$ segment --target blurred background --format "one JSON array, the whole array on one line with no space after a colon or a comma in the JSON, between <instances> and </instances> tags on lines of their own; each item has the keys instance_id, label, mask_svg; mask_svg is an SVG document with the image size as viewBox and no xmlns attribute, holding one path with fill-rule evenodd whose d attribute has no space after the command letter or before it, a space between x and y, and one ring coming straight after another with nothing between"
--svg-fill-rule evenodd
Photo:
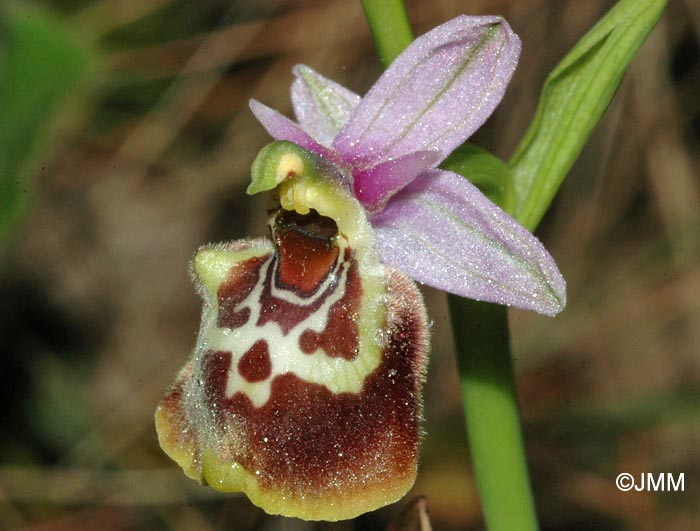
<instances>
[{"instance_id":1,"label":"blurred background","mask_svg":"<svg viewBox=\"0 0 700 531\"><path fill-rule=\"evenodd\" d=\"M384 530L409 499L349 522L311 523L265 515L242 496L221 494L188 480L158 447L152 419L155 405L194 345L201 307L187 276L188 260L201 243L265 234L264 198L245 197L251 160L269 138L246 107L251 96L290 115L291 67L300 61L362 94L381 73L368 29L357 0L199 0L39 0L0 4L0 530ZM568 308L553 320L518 311L511 312L512 337L531 472L543 530L700 530L700 2L676 0L670 6L632 64L617 95L537 232L568 279ZM459 14L503 14L523 40L522 60L501 107L472 140L507 159L532 117L540 87L550 69L613 3L608 0L494 0L413 2L406 2L417 35ZM410 495L424 495L435 531L483 529L464 431L445 295L424 288L433 324L433 348L425 394L425 436L418 480ZM620 472L685 474L684 492L619 492L614 483Z\"/></svg>"}]
</instances>

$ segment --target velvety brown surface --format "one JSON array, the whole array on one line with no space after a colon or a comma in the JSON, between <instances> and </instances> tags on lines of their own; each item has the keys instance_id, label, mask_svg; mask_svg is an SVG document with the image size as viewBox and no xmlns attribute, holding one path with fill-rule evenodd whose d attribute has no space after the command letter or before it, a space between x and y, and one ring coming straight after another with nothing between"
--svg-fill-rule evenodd
<instances>
[{"instance_id":1,"label":"velvety brown surface","mask_svg":"<svg viewBox=\"0 0 700 531\"><path fill-rule=\"evenodd\" d=\"M204 369L209 411L215 412L220 426L228 425L232 416L246 421L246 447L234 446L236 439L228 439L221 450L257 476L263 488L274 488L290 494L321 497L337 489L362 489L365 484L399 481L414 471L418 447L420 409L419 396L425 352L425 324L414 298L407 297L392 320L387 348L383 351L381 365L366 378L361 394L343 393L334 395L325 386L306 382L293 374L279 375L273 380L270 400L257 410L243 393L236 393L230 398L225 397L231 354L223 352L207 352Z\"/></svg>"},{"instance_id":2,"label":"velvety brown surface","mask_svg":"<svg viewBox=\"0 0 700 531\"><path fill-rule=\"evenodd\" d=\"M356 262L353 260L349 269L345 289L345 293L342 298L331 306L327 325L321 333L308 330L304 331L300 338L300 347L303 352L313 354L317 348L322 348L326 356L335 357L341 356L349 361L357 358L359 346L359 333L356 319L360 309L360 302L362 291L362 287Z\"/></svg>"},{"instance_id":3,"label":"velvety brown surface","mask_svg":"<svg viewBox=\"0 0 700 531\"><path fill-rule=\"evenodd\" d=\"M333 267L338 257L338 248L333 244L332 237L337 233L337 227L331 218L320 216L313 210L310 214L302 216L294 212L285 212L276 218L275 244L279 251L278 279L283 287L291 288L298 291L300 295L308 295L314 293L325 279Z\"/></svg>"},{"instance_id":4,"label":"velvety brown surface","mask_svg":"<svg viewBox=\"0 0 700 531\"><path fill-rule=\"evenodd\" d=\"M235 310L236 306L247 297L257 284L262 266L270 255L252 258L231 268L228 278L219 288L217 292L219 310L217 323L218 327L234 329L244 325L250 317L250 308L244 308L239 311Z\"/></svg>"},{"instance_id":5,"label":"velvety brown surface","mask_svg":"<svg viewBox=\"0 0 700 531\"><path fill-rule=\"evenodd\" d=\"M243 378L249 382L254 382L263 381L269 377L271 372L271 362L267 342L263 340L258 340L241 358L238 363L238 372Z\"/></svg>"}]
</instances>

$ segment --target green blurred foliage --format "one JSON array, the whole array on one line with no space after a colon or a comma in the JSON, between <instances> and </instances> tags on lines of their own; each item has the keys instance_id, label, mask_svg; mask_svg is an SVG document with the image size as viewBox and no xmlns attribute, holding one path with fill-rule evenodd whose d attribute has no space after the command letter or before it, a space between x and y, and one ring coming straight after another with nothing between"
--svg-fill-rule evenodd
<instances>
[{"instance_id":1,"label":"green blurred foliage","mask_svg":"<svg viewBox=\"0 0 700 531\"><path fill-rule=\"evenodd\" d=\"M42 143L46 141L46 132L65 98L74 89L89 65L91 55L85 46L76 41L70 30L57 20L37 9L7 7L0 9L0 99L3 107L0 116L0 241L5 238L26 207L31 186L26 177L31 164L36 162Z\"/></svg>"}]
</instances>

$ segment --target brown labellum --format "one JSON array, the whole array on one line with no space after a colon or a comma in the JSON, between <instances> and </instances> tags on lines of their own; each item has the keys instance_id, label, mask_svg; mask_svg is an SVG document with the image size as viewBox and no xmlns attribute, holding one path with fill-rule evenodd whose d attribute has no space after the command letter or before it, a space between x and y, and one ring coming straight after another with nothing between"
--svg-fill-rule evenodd
<instances>
[{"instance_id":1,"label":"brown labellum","mask_svg":"<svg viewBox=\"0 0 700 531\"><path fill-rule=\"evenodd\" d=\"M312 209L305 214L278 208L271 217L272 242L259 239L201 248L193 262L194 278L204 302L201 330L194 353L158 406L156 422L162 448L192 477L222 491L242 491L267 512L309 519L335 520L349 518L400 499L412 485L416 474L420 435L421 391L428 349L425 312L420 294L412 280L379 264L370 236L344 230L342 225ZM369 226L359 205L343 191L339 198L356 207L363 229Z\"/></svg>"}]
</instances>

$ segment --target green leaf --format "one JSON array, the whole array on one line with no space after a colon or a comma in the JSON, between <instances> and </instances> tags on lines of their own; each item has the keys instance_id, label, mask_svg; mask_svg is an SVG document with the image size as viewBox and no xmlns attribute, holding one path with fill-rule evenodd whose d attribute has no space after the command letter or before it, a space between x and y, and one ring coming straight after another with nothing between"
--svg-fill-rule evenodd
<instances>
[{"instance_id":1,"label":"green leaf","mask_svg":"<svg viewBox=\"0 0 700 531\"><path fill-rule=\"evenodd\" d=\"M550 74L543 87L535 117L510 161L518 201L514 216L531 230L537 226L562 182L612 99L629 64L665 8L667 0L620 0L576 45Z\"/></svg>"},{"instance_id":2,"label":"green leaf","mask_svg":"<svg viewBox=\"0 0 700 531\"><path fill-rule=\"evenodd\" d=\"M0 240L1 242L26 208L29 185L27 181L28 164L36 155L60 103L76 85L89 63L89 54L85 48L72 39L69 29L56 20L39 10L0 8L0 100L2 107L0 114Z\"/></svg>"},{"instance_id":3,"label":"green leaf","mask_svg":"<svg viewBox=\"0 0 700 531\"><path fill-rule=\"evenodd\" d=\"M456 149L440 166L443 169L457 173L467 178L483 192L492 201L497 204L507 212L512 214L516 199L512 175L507 165L500 159L485 149L470 143L465 143Z\"/></svg>"}]
</instances>

